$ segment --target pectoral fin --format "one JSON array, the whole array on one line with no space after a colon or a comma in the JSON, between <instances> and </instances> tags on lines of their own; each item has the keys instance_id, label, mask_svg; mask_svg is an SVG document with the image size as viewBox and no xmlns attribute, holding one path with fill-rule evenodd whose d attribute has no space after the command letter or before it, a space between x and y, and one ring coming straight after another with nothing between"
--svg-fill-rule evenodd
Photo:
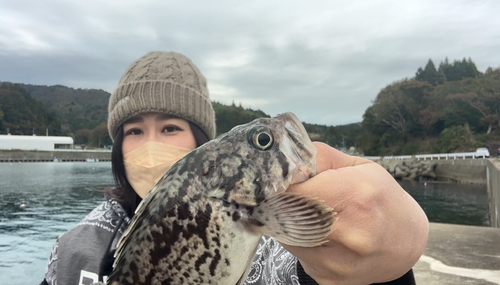
<instances>
[{"instance_id":1,"label":"pectoral fin","mask_svg":"<svg viewBox=\"0 0 500 285\"><path fill-rule=\"evenodd\" d=\"M331 230L331 226L336 219L332 208L325 205L317 199L304 195L289 193L286 192L265 200L252 210L251 217L256 220L254 228L258 228L262 234L273 237L280 242L293 246L310 247L318 246L327 242L325 239L329 234Z\"/></svg>"}]
</instances>

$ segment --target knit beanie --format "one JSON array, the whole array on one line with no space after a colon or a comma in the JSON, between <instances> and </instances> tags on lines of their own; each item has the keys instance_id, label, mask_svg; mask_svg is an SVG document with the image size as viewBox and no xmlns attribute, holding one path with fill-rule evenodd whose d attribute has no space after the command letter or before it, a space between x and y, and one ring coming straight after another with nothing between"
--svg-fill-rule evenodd
<instances>
[{"instance_id":1,"label":"knit beanie","mask_svg":"<svg viewBox=\"0 0 500 285\"><path fill-rule=\"evenodd\" d=\"M210 101L206 80L198 68L184 55L173 52L150 52L130 65L120 80L118 86L110 98L108 109L108 130L113 142L120 125L130 118L138 114L148 112L162 112L185 119L199 126L207 135L211 139L215 137L216 129L214 111Z\"/></svg>"}]
</instances>

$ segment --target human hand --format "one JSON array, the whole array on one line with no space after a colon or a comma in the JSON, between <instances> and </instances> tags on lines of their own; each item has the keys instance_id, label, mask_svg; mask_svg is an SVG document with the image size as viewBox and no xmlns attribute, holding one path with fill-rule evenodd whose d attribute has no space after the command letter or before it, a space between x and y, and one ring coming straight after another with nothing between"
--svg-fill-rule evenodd
<instances>
[{"instance_id":1,"label":"human hand","mask_svg":"<svg viewBox=\"0 0 500 285\"><path fill-rule=\"evenodd\" d=\"M332 225L332 233L326 238L330 241L321 246L310 248L296 247L282 244L288 251L297 256L306 273L320 284L367 284L392 281L405 274L418 260L425 249L429 230L427 217L419 205L393 178L386 170L376 163L363 158L350 156L322 143L314 142L318 150L317 159L317 175L302 183L291 186L287 191L315 196L322 200L336 211L338 220Z\"/></svg>"}]
</instances>

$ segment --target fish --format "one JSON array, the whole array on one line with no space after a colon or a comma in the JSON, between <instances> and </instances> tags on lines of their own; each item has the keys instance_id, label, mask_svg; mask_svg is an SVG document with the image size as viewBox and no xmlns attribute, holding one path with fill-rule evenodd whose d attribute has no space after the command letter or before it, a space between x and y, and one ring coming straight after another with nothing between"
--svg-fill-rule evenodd
<instances>
[{"instance_id":1,"label":"fish","mask_svg":"<svg viewBox=\"0 0 500 285\"><path fill-rule=\"evenodd\" d=\"M213 284L232 285L244 282L262 235L269 236L287 245L306 247L320 246L326 243L335 219L335 212L318 199L304 194L294 194L286 192L290 185L303 182L316 175L316 149L299 119L293 113L289 112L270 118L258 118L246 124L238 126L193 150L171 167L140 203L130 224L118 243L112 272L105 281L110 285L149 284Z\"/></svg>"}]
</instances>

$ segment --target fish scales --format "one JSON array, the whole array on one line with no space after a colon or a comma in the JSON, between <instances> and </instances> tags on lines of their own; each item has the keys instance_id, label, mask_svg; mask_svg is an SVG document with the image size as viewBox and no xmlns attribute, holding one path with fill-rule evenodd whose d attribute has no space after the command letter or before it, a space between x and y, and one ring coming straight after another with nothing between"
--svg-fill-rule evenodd
<instances>
[{"instance_id":1,"label":"fish scales","mask_svg":"<svg viewBox=\"0 0 500 285\"><path fill-rule=\"evenodd\" d=\"M107 284L240 284L244 280L261 236L265 234L291 245L308 246L318 246L324 243L334 219L332 210L316 199L284 192L290 184L304 181L315 174L315 160L316 150L299 120L291 113L286 113L272 118L262 118L237 127L192 151L171 168L141 202L131 223L119 242L113 271L107 280ZM297 220L280 218L289 215L290 210L298 216ZM304 234L304 229L310 229L309 234ZM281 216L279 211L288 213Z\"/></svg>"}]
</instances>

